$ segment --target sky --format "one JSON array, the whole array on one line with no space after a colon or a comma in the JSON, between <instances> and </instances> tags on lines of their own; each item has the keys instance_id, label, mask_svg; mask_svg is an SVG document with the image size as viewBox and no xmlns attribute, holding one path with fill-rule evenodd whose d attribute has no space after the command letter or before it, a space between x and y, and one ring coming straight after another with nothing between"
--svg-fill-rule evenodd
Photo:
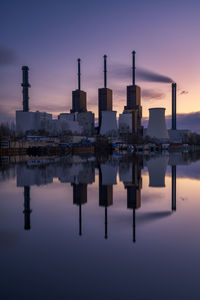
<instances>
[{"instance_id":1,"label":"sky","mask_svg":"<svg viewBox=\"0 0 200 300\"><path fill-rule=\"evenodd\" d=\"M15 111L22 108L22 92L20 84L22 80L21 65L29 65L30 97L29 106L32 111L38 110L52 113L54 117L60 113L69 111L72 104L72 90L77 89L77 58L81 57L81 89L87 92L87 98L88 110L94 111L97 117L98 89L103 87L103 55L107 53L108 75L108 87L113 90L113 109L121 113L126 103L126 86L131 84L131 76L129 72L131 68L131 51L136 50L136 83L142 88L142 103L144 119L148 118L148 109L152 107L165 107L167 116L171 116L171 83L145 81L137 75L140 69L151 71L168 77L177 83L178 91L177 104L178 120L182 120L180 126L191 126L200 124L200 61L199 57L200 49L199 29L200 25L199 13L200 9L200 2L195 0L188 1L184 0L168 1L147 0L131 1L104 0L98 1L94 0L60 1L1 0L0 17L0 121L15 120ZM184 117L187 122L183 124Z\"/></svg>"}]
</instances>

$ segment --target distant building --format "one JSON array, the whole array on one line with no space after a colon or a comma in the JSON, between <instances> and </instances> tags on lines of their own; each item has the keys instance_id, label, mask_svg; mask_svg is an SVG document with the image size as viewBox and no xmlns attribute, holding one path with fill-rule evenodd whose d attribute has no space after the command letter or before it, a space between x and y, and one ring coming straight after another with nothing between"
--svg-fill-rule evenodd
<instances>
[{"instance_id":1,"label":"distant building","mask_svg":"<svg viewBox=\"0 0 200 300\"><path fill-rule=\"evenodd\" d=\"M25 134L26 132L33 131L43 130L48 131L50 124L52 120L52 115L45 112L38 112L40 111L32 112L20 111L16 111L16 130L17 134Z\"/></svg>"},{"instance_id":2,"label":"distant building","mask_svg":"<svg viewBox=\"0 0 200 300\"><path fill-rule=\"evenodd\" d=\"M82 134L86 136L92 136L94 133L94 113L87 111L89 112L81 112L76 114L76 119L80 127L81 125L82 127Z\"/></svg>"}]
</instances>

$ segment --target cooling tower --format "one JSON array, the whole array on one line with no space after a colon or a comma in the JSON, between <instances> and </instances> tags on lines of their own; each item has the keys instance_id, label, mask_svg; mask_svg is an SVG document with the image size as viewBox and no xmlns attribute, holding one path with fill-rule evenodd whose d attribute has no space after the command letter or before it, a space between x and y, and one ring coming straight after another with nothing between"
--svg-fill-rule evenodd
<instances>
[{"instance_id":1,"label":"cooling tower","mask_svg":"<svg viewBox=\"0 0 200 300\"><path fill-rule=\"evenodd\" d=\"M160 139L169 139L168 131L167 131L165 119L165 108L152 108L150 109L149 110L149 121L148 125L147 132L146 134L150 137Z\"/></svg>"},{"instance_id":2,"label":"cooling tower","mask_svg":"<svg viewBox=\"0 0 200 300\"><path fill-rule=\"evenodd\" d=\"M102 111L101 114L102 118L100 130L100 134L103 135L110 135L108 136L116 135L117 133L117 124L116 115L116 111Z\"/></svg>"}]
</instances>

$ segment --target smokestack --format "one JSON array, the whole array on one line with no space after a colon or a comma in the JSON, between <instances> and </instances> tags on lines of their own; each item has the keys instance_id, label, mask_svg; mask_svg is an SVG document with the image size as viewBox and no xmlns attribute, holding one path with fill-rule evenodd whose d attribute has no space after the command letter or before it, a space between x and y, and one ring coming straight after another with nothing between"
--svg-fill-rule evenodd
<instances>
[{"instance_id":1,"label":"smokestack","mask_svg":"<svg viewBox=\"0 0 200 300\"><path fill-rule=\"evenodd\" d=\"M107 57L108 56L104 55L104 88L107 88L107 62L106 61Z\"/></svg>"},{"instance_id":2,"label":"smokestack","mask_svg":"<svg viewBox=\"0 0 200 300\"><path fill-rule=\"evenodd\" d=\"M133 51L132 52L132 85L135 85L135 53L137 52Z\"/></svg>"},{"instance_id":3,"label":"smokestack","mask_svg":"<svg viewBox=\"0 0 200 300\"><path fill-rule=\"evenodd\" d=\"M176 83L172 83L172 130L176 130L177 129L176 124Z\"/></svg>"},{"instance_id":4,"label":"smokestack","mask_svg":"<svg viewBox=\"0 0 200 300\"><path fill-rule=\"evenodd\" d=\"M80 63L81 59L79 57L78 62L78 90L81 90L81 79L80 81L81 76L80 67Z\"/></svg>"},{"instance_id":5,"label":"smokestack","mask_svg":"<svg viewBox=\"0 0 200 300\"><path fill-rule=\"evenodd\" d=\"M22 83L21 85L23 88L22 92L23 96L23 110L24 112L28 112L29 110L29 96L28 91L29 87L31 87L28 81L28 73L29 69L28 66L22 66Z\"/></svg>"}]
</instances>

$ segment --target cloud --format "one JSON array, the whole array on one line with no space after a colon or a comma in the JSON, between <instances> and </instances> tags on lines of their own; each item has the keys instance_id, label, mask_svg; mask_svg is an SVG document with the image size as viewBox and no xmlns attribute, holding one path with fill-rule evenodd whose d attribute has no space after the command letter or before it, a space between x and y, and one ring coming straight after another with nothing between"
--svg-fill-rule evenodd
<instances>
[{"instance_id":1,"label":"cloud","mask_svg":"<svg viewBox=\"0 0 200 300\"><path fill-rule=\"evenodd\" d=\"M159 100L165 98L165 94L164 93L157 90L149 89L143 89L141 93L142 95L143 100L152 100L156 99Z\"/></svg>"},{"instance_id":2,"label":"cloud","mask_svg":"<svg viewBox=\"0 0 200 300\"><path fill-rule=\"evenodd\" d=\"M184 90L183 90L179 92L179 95L185 95L189 93L188 91Z\"/></svg>"},{"instance_id":3,"label":"cloud","mask_svg":"<svg viewBox=\"0 0 200 300\"><path fill-rule=\"evenodd\" d=\"M11 65L15 64L17 60L17 55L14 50L6 47L2 45L0 45L0 66L4 66Z\"/></svg>"},{"instance_id":4,"label":"cloud","mask_svg":"<svg viewBox=\"0 0 200 300\"><path fill-rule=\"evenodd\" d=\"M36 110L41 111L45 111L50 113L69 112L70 108L71 110L71 105L69 104L63 105L65 104L60 105L62 104L52 104L44 105L37 103L33 103L35 104L31 105L31 110L35 111Z\"/></svg>"}]
</instances>

